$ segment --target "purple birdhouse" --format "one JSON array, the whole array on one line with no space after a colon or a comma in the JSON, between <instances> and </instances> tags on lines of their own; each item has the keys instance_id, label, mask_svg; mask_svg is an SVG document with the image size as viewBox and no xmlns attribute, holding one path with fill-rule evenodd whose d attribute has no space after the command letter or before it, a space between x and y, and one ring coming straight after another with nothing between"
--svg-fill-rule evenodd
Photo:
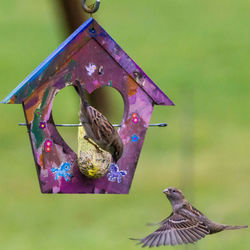
<instances>
[{"instance_id":1,"label":"purple birdhouse","mask_svg":"<svg viewBox=\"0 0 250 250\"><path fill-rule=\"evenodd\" d=\"M127 194L130 188L145 136L150 120L154 105L173 105L173 103L152 81L142 70L106 32L94 19L92 17L84 23L67 39L39 66L18 86L1 102L7 104L22 104L24 111L40 185L42 193L104 193ZM71 85L78 80L89 93L104 86L115 88L122 96L125 107L121 127L117 130L123 143L123 153L116 165L112 164L106 174L98 179L88 178L79 171L77 155L67 144L59 133L53 121L52 112L53 101L57 93L66 87Z\"/></svg>"}]
</instances>

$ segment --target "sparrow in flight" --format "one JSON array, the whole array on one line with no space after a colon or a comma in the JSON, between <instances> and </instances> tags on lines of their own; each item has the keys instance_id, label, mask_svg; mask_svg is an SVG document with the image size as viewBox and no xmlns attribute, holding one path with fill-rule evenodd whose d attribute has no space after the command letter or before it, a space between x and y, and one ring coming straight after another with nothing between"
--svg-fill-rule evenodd
<instances>
[{"instance_id":1,"label":"sparrow in flight","mask_svg":"<svg viewBox=\"0 0 250 250\"><path fill-rule=\"evenodd\" d=\"M85 138L91 143L95 145L95 144L102 149L109 152L112 156L115 163L119 160L122 155L123 151L123 144L121 138L116 130L108 120L105 116L96 109L89 105L85 97L84 90L79 81L76 80L74 85L77 92L80 97L81 101L81 106L79 116L80 116L80 120L85 130L86 134Z\"/></svg>"},{"instance_id":2,"label":"sparrow in flight","mask_svg":"<svg viewBox=\"0 0 250 250\"><path fill-rule=\"evenodd\" d=\"M132 239L135 240L139 240L139 244L142 244L142 247L151 247L165 245L178 245L183 244L194 243L199 240L205 237L206 235L220 232L224 230L231 230L245 228L249 226L233 226L221 224L214 222L210 220L202 213L191 205L185 198L181 190L174 188L167 188L162 192L166 195L172 206L172 212L170 216L159 223L160 227L156 231L142 239Z\"/></svg>"}]
</instances>

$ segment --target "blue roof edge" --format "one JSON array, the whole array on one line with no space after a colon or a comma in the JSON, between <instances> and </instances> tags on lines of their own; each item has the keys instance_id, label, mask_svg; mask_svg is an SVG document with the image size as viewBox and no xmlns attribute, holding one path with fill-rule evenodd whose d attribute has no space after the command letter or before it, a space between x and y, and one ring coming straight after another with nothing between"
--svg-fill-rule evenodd
<instances>
[{"instance_id":1,"label":"blue roof edge","mask_svg":"<svg viewBox=\"0 0 250 250\"><path fill-rule=\"evenodd\" d=\"M89 18L89 19L77 28L59 47L37 67L12 91L11 92L8 96L3 99L0 103L5 104L9 103L10 99L21 89L22 89L27 82L31 81L37 77L44 68L48 67L48 66L55 57L67 46L70 42L76 38L79 33L83 31L93 22L93 18Z\"/></svg>"}]
</instances>

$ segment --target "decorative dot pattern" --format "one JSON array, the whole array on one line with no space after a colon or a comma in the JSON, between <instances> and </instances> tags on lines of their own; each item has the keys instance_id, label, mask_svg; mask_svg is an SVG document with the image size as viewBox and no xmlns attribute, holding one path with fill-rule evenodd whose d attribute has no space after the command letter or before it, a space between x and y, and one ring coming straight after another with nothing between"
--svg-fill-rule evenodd
<instances>
[{"instance_id":1,"label":"decorative dot pattern","mask_svg":"<svg viewBox=\"0 0 250 250\"><path fill-rule=\"evenodd\" d=\"M41 129L45 129L46 127L46 123L44 122L40 122L39 128Z\"/></svg>"},{"instance_id":2,"label":"decorative dot pattern","mask_svg":"<svg viewBox=\"0 0 250 250\"><path fill-rule=\"evenodd\" d=\"M136 113L132 113L132 122L135 124L137 124L139 121L140 120L138 114Z\"/></svg>"},{"instance_id":3,"label":"decorative dot pattern","mask_svg":"<svg viewBox=\"0 0 250 250\"><path fill-rule=\"evenodd\" d=\"M52 141L50 140L46 140L44 144L45 148L45 152L50 152L51 151Z\"/></svg>"},{"instance_id":4,"label":"decorative dot pattern","mask_svg":"<svg viewBox=\"0 0 250 250\"><path fill-rule=\"evenodd\" d=\"M134 142L138 142L139 138L139 135L138 137L135 133L131 138L132 141Z\"/></svg>"}]
</instances>

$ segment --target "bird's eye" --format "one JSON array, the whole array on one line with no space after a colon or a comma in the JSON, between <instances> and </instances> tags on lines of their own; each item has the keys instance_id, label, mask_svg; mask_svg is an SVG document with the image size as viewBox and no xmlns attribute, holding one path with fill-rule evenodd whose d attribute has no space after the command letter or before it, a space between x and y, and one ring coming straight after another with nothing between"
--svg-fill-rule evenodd
<instances>
[{"instance_id":1,"label":"bird's eye","mask_svg":"<svg viewBox=\"0 0 250 250\"><path fill-rule=\"evenodd\" d=\"M176 192L174 189L173 192Z\"/></svg>"}]
</instances>

